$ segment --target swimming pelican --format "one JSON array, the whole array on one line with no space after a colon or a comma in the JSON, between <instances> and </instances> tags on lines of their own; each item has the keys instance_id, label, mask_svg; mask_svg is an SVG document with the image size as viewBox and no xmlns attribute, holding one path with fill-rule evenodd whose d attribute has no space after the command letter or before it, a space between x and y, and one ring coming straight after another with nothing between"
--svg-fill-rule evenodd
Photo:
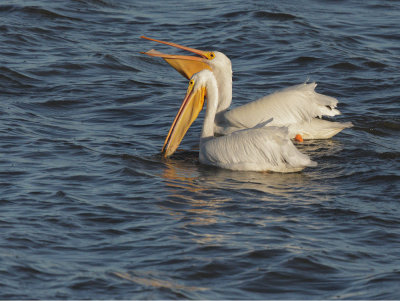
<instances>
[{"instance_id":1,"label":"swimming pelican","mask_svg":"<svg viewBox=\"0 0 400 301\"><path fill-rule=\"evenodd\" d=\"M218 51L204 51L169 42L162 41L142 36L141 38L165 44L194 53L200 56L172 55L162 53L153 49L143 53L150 56L161 57L180 73L189 79L195 73L205 69L211 70L216 78L219 91L219 101L215 123L215 132L220 135L228 134L240 129L251 128L272 118L269 126L284 126L288 127L290 137L300 141L304 139L328 139L344 129L352 126L352 122L342 123L329 121L321 119L322 116L333 116L341 114L336 108L338 102L335 98L315 92L316 83L295 85L241 106L228 110L232 100L232 70L230 58Z\"/></svg>"},{"instance_id":2,"label":"swimming pelican","mask_svg":"<svg viewBox=\"0 0 400 301\"><path fill-rule=\"evenodd\" d=\"M309 157L298 150L289 138L287 128L281 127L259 125L255 128L239 130L224 136L214 137L214 120L217 112L219 97L218 85L213 73L206 69L194 74L190 80L187 92L182 104L173 122L163 146L162 152L166 158L174 153L191 125L197 117L203 106L206 97L207 100L206 109L200 142L199 161L204 164L234 170L257 171L293 172L299 171L308 166L316 166L315 162L311 161Z\"/></svg>"}]
</instances>

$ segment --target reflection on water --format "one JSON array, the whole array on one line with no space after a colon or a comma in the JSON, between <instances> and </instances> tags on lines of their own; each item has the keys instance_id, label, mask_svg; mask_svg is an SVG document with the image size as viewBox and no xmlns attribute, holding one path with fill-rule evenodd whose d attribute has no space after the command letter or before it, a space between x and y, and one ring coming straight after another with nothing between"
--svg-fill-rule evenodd
<instances>
[{"instance_id":1,"label":"reflection on water","mask_svg":"<svg viewBox=\"0 0 400 301\"><path fill-rule=\"evenodd\" d=\"M230 201L230 197L224 197L212 196L209 185L203 185L204 182L200 167L197 161L193 156L193 153L197 156L199 153L192 152L185 160L179 160L167 159L165 163L165 168L162 173L162 177L166 186L166 201L159 205L168 211L173 215L179 215L181 219L185 219L185 214L191 217L183 223L183 227L192 226L207 226L217 223L219 218L225 215L220 209L224 202ZM202 233L202 236L198 242L204 243L208 241L220 241L221 237L205 233ZM187 158L192 158L188 163Z\"/></svg>"},{"instance_id":2,"label":"reflection on water","mask_svg":"<svg viewBox=\"0 0 400 301\"><path fill-rule=\"evenodd\" d=\"M282 222L282 216L268 211L271 206L279 207L284 206L302 205L321 202L325 200L324 196L330 188L329 185L318 184L318 175L306 171L297 173L245 172L233 171L200 165L197 158L198 152L183 152L179 156L164 160L164 168L160 174L165 185L165 200L159 203L160 208L166 210L180 222L183 227L187 227L191 232L191 238L197 243L215 245L229 240L236 230L216 233L211 225L227 222L230 218L230 213L244 217L237 222L250 221L254 224L265 225L266 221L271 222ZM250 212L236 212L244 209Z\"/></svg>"},{"instance_id":3,"label":"reflection on water","mask_svg":"<svg viewBox=\"0 0 400 301\"><path fill-rule=\"evenodd\" d=\"M180 157L169 159L164 163L165 168L161 174L171 200L184 200L195 203L199 201L204 194L208 199L214 195L212 202L217 203L222 200L227 201L232 198L232 193L257 196L259 200L272 201L276 201L293 198L294 193L308 189L313 186L315 180L316 174L310 169L303 172L293 173L252 172L234 171L205 166L198 163L196 151L189 155L192 159L183 159ZM318 187L319 192L323 193L324 186ZM311 151L316 151L321 146L315 146ZM332 152L332 147L326 147ZM225 198L221 198L221 195L225 195Z\"/></svg>"},{"instance_id":4,"label":"reflection on water","mask_svg":"<svg viewBox=\"0 0 400 301\"><path fill-rule=\"evenodd\" d=\"M113 272L113 274L118 277L124 279L128 280L137 284L149 287L156 288L161 288L174 290L193 291L203 291L208 289L201 287L187 286L179 284L172 280L160 279L161 275L155 271L136 271L132 273Z\"/></svg>"}]
</instances>

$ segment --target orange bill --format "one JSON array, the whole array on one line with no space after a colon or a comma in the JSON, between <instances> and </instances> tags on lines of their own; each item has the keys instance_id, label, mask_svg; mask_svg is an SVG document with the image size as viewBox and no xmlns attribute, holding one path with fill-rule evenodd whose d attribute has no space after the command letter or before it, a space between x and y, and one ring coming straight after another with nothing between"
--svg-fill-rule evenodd
<instances>
[{"instance_id":1,"label":"orange bill","mask_svg":"<svg viewBox=\"0 0 400 301\"><path fill-rule=\"evenodd\" d=\"M144 54L155 57L161 57L182 75L189 79L196 73L202 70L207 69L212 71L210 66L206 62L214 57L214 55L212 52L204 51L180 45L175 43L163 41L141 36L141 38L171 46L199 55L200 56L178 55L165 54L160 52L153 49L146 52L141 52Z\"/></svg>"},{"instance_id":2,"label":"orange bill","mask_svg":"<svg viewBox=\"0 0 400 301\"><path fill-rule=\"evenodd\" d=\"M205 88L201 87L195 90L194 87L194 82L195 81L191 80L185 97L181 106L173 122L169 131L162 150L164 157L168 157L172 155L176 150L193 122L195 121L203 107L206 92Z\"/></svg>"}]
</instances>

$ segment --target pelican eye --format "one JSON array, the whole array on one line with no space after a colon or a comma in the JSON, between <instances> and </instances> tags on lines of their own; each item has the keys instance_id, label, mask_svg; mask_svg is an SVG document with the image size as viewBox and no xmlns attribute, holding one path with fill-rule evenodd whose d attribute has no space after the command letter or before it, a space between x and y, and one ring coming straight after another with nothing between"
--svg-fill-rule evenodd
<instances>
[{"instance_id":1,"label":"pelican eye","mask_svg":"<svg viewBox=\"0 0 400 301\"><path fill-rule=\"evenodd\" d=\"M189 85L192 85L190 86L194 85L194 80L190 80Z\"/></svg>"},{"instance_id":2,"label":"pelican eye","mask_svg":"<svg viewBox=\"0 0 400 301\"><path fill-rule=\"evenodd\" d=\"M209 55L209 59L214 59L215 58L215 54L212 52L210 52Z\"/></svg>"}]
</instances>

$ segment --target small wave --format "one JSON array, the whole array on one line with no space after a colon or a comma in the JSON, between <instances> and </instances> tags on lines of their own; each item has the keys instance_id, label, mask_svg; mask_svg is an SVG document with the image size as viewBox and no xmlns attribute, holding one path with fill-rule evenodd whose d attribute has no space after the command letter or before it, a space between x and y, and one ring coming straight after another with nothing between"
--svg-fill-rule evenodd
<instances>
[{"instance_id":1,"label":"small wave","mask_svg":"<svg viewBox=\"0 0 400 301\"><path fill-rule=\"evenodd\" d=\"M69 62L59 62L61 63L53 64L49 65L49 68L55 70L67 70L65 71L83 70L87 68L88 67L84 64L81 64Z\"/></svg>"},{"instance_id":2,"label":"small wave","mask_svg":"<svg viewBox=\"0 0 400 301\"><path fill-rule=\"evenodd\" d=\"M86 222L84 223L91 223L98 224L99 228L100 226L109 225L114 225L121 224L126 222L125 216L119 216L115 215L115 216L111 215L108 211L108 216L101 216L97 214L76 214L80 217ZM100 249L104 249L104 248L103 244L102 246L101 244ZM97 248L96 246L95 249Z\"/></svg>"},{"instance_id":3,"label":"small wave","mask_svg":"<svg viewBox=\"0 0 400 301\"><path fill-rule=\"evenodd\" d=\"M17 7L14 5L0 5L0 12L10 12L16 9Z\"/></svg>"},{"instance_id":4,"label":"small wave","mask_svg":"<svg viewBox=\"0 0 400 301\"><path fill-rule=\"evenodd\" d=\"M305 270L310 272L314 271L316 273L320 273L324 274L329 273L335 273L339 271L335 268L331 266L324 264L318 262L318 261L311 257L295 257L286 261L286 262L282 265L288 269L295 270L296 270L302 273Z\"/></svg>"},{"instance_id":5,"label":"small wave","mask_svg":"<svg viewBox=\"0 0 400 301\"><path fill-rule=\"evenodd\" d=\"M0 178L6 179L4 178L6 178L18 176L22 176L28 174L28 172L27 171L19 170L12 170L8 171L0 171Z\"/></svg>"},{"instance_id":6,"label":"small wave","mask_svg":"<svg viewBox=\"0 0 400 301\"><path fill-rule=\"evenodd\" d=\"M138 72L140 71L136 68L132 66L127 63L123 62L115 56L110 54L105 54L102 59L103 60L103 64L96 64L96 66L104 68L108 68L113 70L117 70L134 72Z\"/></svg>"},{"instance_id":7,"label":"small wave","mask_svg":"<svg viewBox=\"0 0 400 301\"><path fill-rule=\"evenodd\" d=\"M48 272L43 271L40 267L36 267L33 265L26 264L24 265L18 265L14 266L13 271L19 274L30 275L30 277L40 278L44 276L54 276L54 275Z\"/></svg>"},{"instance_id":8,"label":"small wave","mask_svg":"<svg viewBox=\"0 0 400 301\"><path fill-rule=\"evenodd\" d=\"M116 3L119 3L112 0L78 0L74 0L76 1L89 6L95 5L101 7L105 7L112 8L116 7Z\"/></svg>"},{"instance_id":9,"label":"small wave","mask_svg":"<svg viewBox=\"0 0 400 301\"><path fill-rule=\"evenodd\" d=\"M82 21L84 20L78 18L64 15L55 12L48 9L45 9L41 7L36 6L32 6L18 7L15 6L12 10L13 11L20 12L24 14L28 15L28 17L36 17L53 20L54 19L64 19L74 21Z\"/></svg>"},{"instance_id":10,"label":"small wave","mask_svg":"<svg viewBox=\"0 0 400 301\"><path fill-rule=\"evenodd\" d=\"M369 68L376 69L383 69L387 67L387 65L381 62L373 61L368 61L364 63L363 64L363 65Z\"/></svg>"},{"instance_id":11,"label":"small wave","mask_svg":"<svg viewBox=\"0 0 400 301\"><path fill-rule=\"evenodd\" d=\"M264 250L255 250L248 253L247 253L245 257L251 260L256 259L268 259L286 256L290 253L287 250L283 249L266 249Z\"/></svg>"},{"instance_id":12,"label":"small wave","mask_svg":"<svg viewBox=\"0 0 400 301\"><path fill-rule=\"evenodd\" d=\"M39 80L31 76L29 76L21 72L19 72L13 69L6 67L2 66L4 67L0 67L0 85L3 85L5 81L11 84L22 87L23 88L33 87L36 83L39 83ZM4 88L7 88L6 84Z\"/></svg>"},{"instance_id":13,"label":"small wave","mask_svg":"<svg viewBox=\"0 0 400 301\"><path fill-rule=\"evenodd\" d=\"M20 95L25 93L21 92L21 88L26 89L33 88L34 86L35 85L26 84L3 75L0 75L0 87L2 91L2 93L7 94L15 94Z\"/></svg>"},{"instance_id":14,"label":"small wave","mask_svg":"<svg viewBox=\"0 0 400 301\"><path fill-rule=\"evenodd\" d=\"M397 233L393 231L380 229L379 228L375 228L375 230L370 231L366 232L366 234L360 236L359 241L360 239L360 242L371 246L371 247L375 245L394 244L398 243L400 240L400 235Z\"/></svg>"},{"instance_id":15,"label":"small wave","mask_svg":"<svg viewBox=\"0 0 400 301\"><path fill-rule=\"evenodd\" d=\"M370 183L376 185L380 183L384 183L397 182L395 181L400 182L400 175L389 174L387 175L374 175L366 177L363 181L367 183Z\"/></svg>"},{"instance_id":16,"label":"small wave","mask_svg":"<svg viewBox=\"0 0 400 301\"><path fill-rule=\"evenodd\" d=\"M320 206L314 213L314 214L323 218L331 217L332 216L346 218L355 218L359 216L360 215L359 213L355 211L350 209L334 208L327 207L323 206Z\"/></svg>"},{"instance_id":17,"label":"small wave","mask_svg":"<svg viewBox=\"0 0 400 301\"><path fill-rule=\"evenodd\" d=\"M189 277L193 279L212 278L216 278L219 276L224 275L235 274L239 270L239 266L232 265L229 261L217 259L211 259L210 261L200 266L196 270L192 271L192 275ZM197 251L208 252L220 250L223 252L224 250L223 248L215 246L216 247L201 248Z\"/></svg>"},{"instance_id":18,"label":"small wave","mask_svg":"<svg viewBox=\"0 0 400 301\"><path fill-rule=\"evenodd\" d=\"M285 13L276 13L265 11L258 11L253 14L254 16L255 17L261 19L266 19L280 21L289 21L297 19L297 17L293 15Z\"/></svg>"},{"instance_id":19,"label":"small wave","mask_svg":"<svg viewBox=\"0 0 400 301\"><path fill-rule=\"evenodd\" d=\"M115 174L122 176L137 177L137 176L142 177L154 177L151 175L149 175L148 171L137 168L135 168L123 167L111 172L110 174L116 175Z\"/></svg>"},{"instance_id":20,"label":"small wave","mask_svg":"<svg viewBox=\"0 0 400 301\"><path fill-rule=\"evenodd\" d=\"M400 159L400 152L382 152L384 153L380 153L379 152L378 157L385 160L389 159L390 160L395 160Z\"/></svg>"},{"instance_id":21,"label":"small wave","mask_svg":"<svg viewBox=\"0 0 400 301\"><path fill-rule=\"evenodd\" d=\"M123 167L112 171L109 173L114 175L129 176L131 177L135 175L136 176L149 177L151 178L158 177L157 172L163 165L160 155L148 156L144 156L124 154L102 154L102 157L106 160L112 159L113 161L118 160L122 160Z\"/></svg>"},{"instance_id":22,"label":"small wave","mask_svg":"<svg viewBox=\"0 0 400 301\"><path fill-rule=\"evenodd\" d=\"M105 290L109 289L110 284L104 279L100 278L95 278L89 277L79 276L74 279L72 279L70 284L68 286L69 289L76 291L94 291L92 290L98 291L102 289Z\"/></svg>"},{"instance_id":23,"label":"small wave","mask_svg":"<svg viewBox=\"0 0 400 301\"><path fill-rule=\"evenodd\" d=\"M377 9L384 10L388 10L395 9L397 8L393 5L390 5L391 2L386 3L384 2L379 2L381 3L376 3L368 4L367 3L366 8L374 10L379 10ZM394 1L393 3L395 3Z\"/></svg>"},{"instance_id":24,"label":"small wave","mask_svg":"<svg viewBox=\"0 0 400 301\"><path fill-rule=\"evenodd\" d=\"M362 297L356 295L354 299L359 299L392 300L399 300L399 294L397 289L390 290L382 290L382 286L383 287L390 285L397 286L400 278L400 272L395 269L394 271L377 275L373 278L368 281L367 285L363 287L363 291L369 292L373 292L373 294L369 293ZM349 299L351 298L346 298Z\"/></svg>"},{"instance_id":25,"label":"small wave","mask_svg":"<svg viewBox=\"0 0 400 301\"><path fill-rule=\"evenodd\" d=\"M383 137L390 136L395 132L398 132L400 129L400 120L395 118L391 119L384 117L366 118L362 116L359 118L354 118L353 120L357 119L357 127L358 129L369 133L374 135Z\"/></svg>"},{"instance_id":26,"label":"small wave","mask_svg":"<svg viewBox=\"0 0 400 301\"><path fill-rule=\"evenodd\" d=\"M362 69L361 67L356 65L352 63L346 62L339 62L341 63L336 63L332 65L329 66L330 68L344 70L358 70Z\"/></svg>"},{"instance_id":27,"label":"small wave","mask_svg":"<svg viewBox=\"0 0 400 301\"><path fill-rule=\"evenodd\" d=\"M319 58L315 57L303 56L299 56L301 57L298 57L291 61L293 62L291 63L306 64L315 62L319 60Z\"/></svg>"},{"instance_id":28,"label":"small wave","mask_svg":"<svg viewBox=\"0 0 400 301\"><path fill-rule=\"evenodd\" d=\"M236 11L227 13L221 15L222 18L231 18L242 17L248 13L245 11Z\"/></svg>"},{"instance_id":29,"label":"small wave","mask_svg":"<svg viewBox=\"0 0 400 301\"><path fill-rule=\"evenodd\" d=\"M376 225L389 228L395 226L399 226L399 224L400 224L398 220L383 218L382 216L378 216L369 214L364 216L363 216L356 219L357 220L364 221L368 223L370 225Z\"/></svg>"},{"instance_id":30,"label":"small wave","mask_svg":"<svg viewBox=\"0 0 400 301\"><path fill-rule=\"evenodd\" d=\"M246 291L260 294L260 299L275 299L277 295L279 299L295 299L299 298L299 295L306 296L307 300L314 295L318 296L318 292L319 290L322 296L326 294L326 292L343 289L347 282L344 280L329 279L329 274L324 271L309 271L306 266L305 268L295 272L282 269L278 270L272 270L265 272L262 277L246 277L246 280L242 281L240 288Z\"/></svg>"},{"instance_id":31,"label":"small wave","mask_svg":"<svg viewBox=\"0 0 400 301\"><path fill-rule=\"evenodd\" d=\"M82 102L78 100L49 100L44 102L35 104L41 106L52 109L63 109L72 107L73 108L77 106L78 105L82 104Z\"/></svg>"},{"instance_id":32,"label":"small wave","mask_svg":"<svg viewBox=\"0 0 400 301\"><path fill-rule=\"evenodd\" d=\"M393 271L391 272L378 274L372 277L368 280L368 284L373 284L377 283L381 284L388 281L398 282L400 278L400 270L398 269L393 269Z\"/></svg>"}]
</instances>

